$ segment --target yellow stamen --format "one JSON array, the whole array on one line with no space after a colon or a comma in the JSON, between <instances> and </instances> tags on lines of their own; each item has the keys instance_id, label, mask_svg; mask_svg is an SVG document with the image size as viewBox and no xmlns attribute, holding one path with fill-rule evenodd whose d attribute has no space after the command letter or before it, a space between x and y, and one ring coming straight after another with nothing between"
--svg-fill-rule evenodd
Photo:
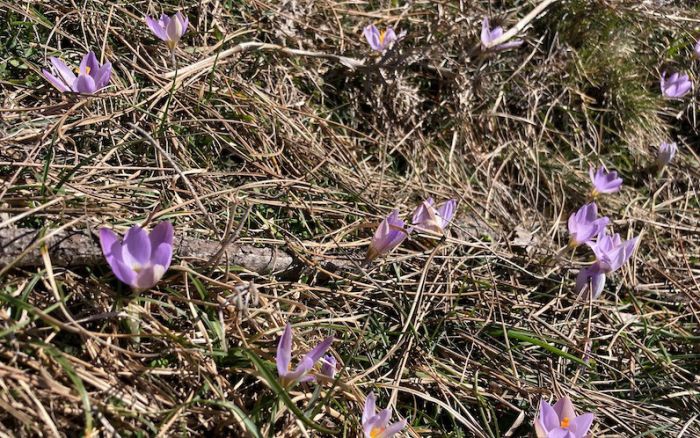
<instances>
[{"instance_id":1,"label":"yellow stamen","mask_svg":"<svg viewBox=\"0 0 700 438\"><path fill-rule=\"evenodd\" d=\"M384 432L384 429L382 428L373 428L370 432L370 438L375 438L379 436L380 434Z\"/></svg>"},{"instance_id":2,"label":"yellow stamen","mask_svg":"<svg viewBox=\"0 0 700 438\"><path fill-rule=\"evenodd\" d=\"M570 425L570 421L569 417L565 417L561 420L560 424L561 428L568 428Z\"/></svg>"},{"instance_id":3,"label":"yellow stamen","mask_svg":"<svg viewBox=\"0 0 700 438\"><path fill-rule=\"evenodd\" d=\"M386 34L386 30L384 31L382 31L379 36L379 41L381 45L382 43L383 45Z\"/></svg>"},{"instance_id":4,"label":"yellow stamen","mask_svg":"<svg viewBox=\"0 0 700 438\"><path fill-rule=\"evenodd\" d=\"M88 66L86 66L85 69L87 75L89 75L90 74L91 68ZM80 74L80 68L78 67L79 68L75 68L75 70L76 74Z\"/></svg>"}]
</instances>

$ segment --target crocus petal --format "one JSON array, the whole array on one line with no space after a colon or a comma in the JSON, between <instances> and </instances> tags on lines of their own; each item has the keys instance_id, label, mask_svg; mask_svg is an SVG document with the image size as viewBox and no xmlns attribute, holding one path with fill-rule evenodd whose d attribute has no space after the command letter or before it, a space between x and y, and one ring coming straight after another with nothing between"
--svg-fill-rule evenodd
<instances>
[{"instance_id":1,"label":"crocus petal","mask_svg":"<svg viewBox=\"0 0 700 438\"><path fill-rule=\"evenodd\" d=\"M572 435L568 430L560 428L559 428L551 430L548 434L548 438L574 438L570 435Z\"/></svg>"},{"instance_id":2,"label":"crocus petal","mask_svg":"<svg viewBox=\"0 0 700 438\"><path fill-rule=\"evenodd\" d=\"M481 41L483 45L487 45L492 41L490 31L489 20L485 17L482 21L481 37Z\"/></svg>"},{"instance_id":3,"label":"crocus petal","mask_svg":"<svg viewBox=\"0 0 700 438\"><path fill-rule=\"evenodd\" d=\"M547 432L543 426L541 420L540 416L536 416L534 424L536 437L539 438L547 438Z\"/></svg>"},{"instance_id":4,"label":"crocus petal","mask_svg":"<svg viewBox=\"0 0 700 438\"><path fill-rule=\"evenodd\" d=\"M406 419L399 421L389 425L386 428L377 438L390 438L404 429L407 423Z\"/></svg>"},{"instance_id":5,"label":"crocus petal","mask_svg":"<svg viewBox=\"0 0 700 438\"><path fill-rule=\"evenodd\" d=\"M93 77L96 85L96 89L99 90L105 87L109 82L111 78L112 66L111 62L106 62L103 66L99 68Z\"/></svg>"},{"instance_id":6,"label":"crocus petal","mask_svg":"<svg viewBox=\"0 0 700 438\"><path fill-rule=\"evenodd\" d=\"M56 70L58 74L65 84L68 85L72 84L76 80L76 76L73 72L62 60L55 57L49 57L50 61L52 65Z\"/></svg>"},{"instance_id":7,"label":"crocus petal","mask_svg":"<svg viewBox=\"0 0 700 438\"><path fill-rule=\"evenodd\" d=\"M376 399L375 394L371 393L367 395L363 411L362 420L363 425L369 421L369 420L375 416L376 408Z\"/></svg>"},{"instance_id":8,"label":"crocus petal","mask_svg":"<svg viewBox=\"0 0 700 438\"><path fill-rule=\"evenodd\" d=\"M133 270L121 260L121 256L116 257L117 251L123 249L119 243L115 243L113 246L113 250L112 252L115 256L110 263L108 259L108 262L113 272L117 278L122 282L130 286L135 287L136 281L137 273Z\"/></svg>"},{"instance_id":9,"label":"crocus petal","mask_svg":"<svg viewBox=\"0 0 700 438\"><path fill-rule=\"evenodd\" d=\"M156 247L151 256L151 261L150 261L152 265L159 265L166 270L168 269L171 263L172 257L172 246L166 243L162 243Z\"/></svg>"},{"instance_id":10,"label":"crocus petal","mask_svg":"<svg viewBox=\"0 0 700 438\"><path fill-rule=\"evenodd\" d=\"M320 343L312 350L306 355L312 362L312 365L316 363L330 347L334 340L334 336L331 336L326 338Z\"/></svg>"},{"instance_id":11,"label":"crocus petal","mask_svg":"<svg viewBox=\"0 0 700 438\"><path fill-rule=\"evenodd\" d=\"M595 264L581 270L578 275L576 281L575 292L578 294L588 289L589 281L592 289L591 292L594 299L598 298L602 292L605 282L605 273Z\"/></svg>"},{"instance_id":12,"label":"crocus petal","mask_svg":"<svg viewBox=\"0 0 700 438\"><path fill-rule=\"evenodd\" d=\"M176 18L180 20L181 24L182 31L180 37L185 34L188 28L189 22L188 18L181 13L182 12L177 12L176 14Z\"/></svg>"},{"instance_id":13,"label":"crocus petal","mask_svg":"<svg viewBox=\"0 0 700 438\"><path fill-rule=\"evenodd\" d=\"M99 232L99 238L101 246L102 251L106 259L109 259L113 257L112 251L112 247L114 243L119 242L119 238L114 232L107 228L101 228Z\"/></svg>"},{"instance_id":14,"label":"crocus petal","mask_svg":"<svg viewBox=\"0 0 700 438\"><path fill-rule=\"evenodd\" d=\"M80 74L75 81L71 87L74 92L84 94L94 94L97 89L94 79L88 75Z\"/></svg>"},{"instance_id":15,"label":"crocus petal","mask_svg":"<svg viewBox=\"0 0 700 438\"><path fill-rule=\"evenodd\" d=\"M553 409L556 413L560 421L567 416L571 420L576 416L575 412L574 407L569 397L563 397L554 404Z\"/></svg>"},{"instance_id":16,"label":"crocus petal","mask_svg":"<svg viewBox=\"0 0 700 438\"><path fill-rule=\"evenodd\" d=\"M145 16L146 23L155 36L164 41L168 39L165 30L157 20L149 16Z\"/></svg>"},{"instance_id":17,"label":"crocus petal","mask_svg":"<svg viewBox=\"0 0 700 438\"><path fill-rule=\"evenodd\" d=\"M287 323L284 331L278 343L276 359L277 370L280 377L285 376L289 371L289 366L291 362L292 334L291 324Z\"/></svg>"},{"instance_id":18,"label":"crocus petal","mask_svg":"<svg viewBox=\"0 0 700 438\"><path fill-rule=\"evenodd\" d=\"M124 247L122 254L125 263L137 270L150 262L151 254L151 244L147 232L138 226L133 226L128 231L124 239Z\"/></svg>"},{"instance_id":19,"label":"crocus petal","mask_svg":"<svg viewBox=\"0 0 700 438\"><path fill-rule=\"evenodd\" d=\"M377 51L381 50L381 46L379 40L379 32L377 28L372 23L364 28L363 33L368 43L372 49Z\"/></svg>"},{"instance_id":20,"label":"crocus petal","mask_svg":"<svg viewBox=\"0 0 700 438\"><path fill-rule=\"evenodd\" d=\"M499 45L494 48L499 51L502 51L521 46L522 45L524 41L520 39L516 39Z\"/></svg>"},{"instance_id":21,"label":"crocus petal","mask_svg":"<svg viewBox=\"0 0 700 438\"><path fill-rule=\"evenodd\" d=\"M397 37L393 28L392 27L388 27L384 35L383 46L383 48L385 48L392 44L397 38Z\"/></svg>"},{"instance_id":22,"label":"crocus petal","mask_svg":"<svg viewBox=\"0 0 700 438\"><path fill-rule=\"evenodd\" d=\"M164 266L158 265L152 265L145 268L138 272L136 279L133 285L135 289L141 290L145 290L150 289L155 286L162 277L166 271Z\"/></svg>"},{"instance_id":23,"label":"crocus petal","mask_svg":"<svg viewBox=\"0 0 700 438\"><path fill-rule=\"evenodd\" d=\"M176 19L171 19L166 28L166 33L168 38L167 41L173 42L177 42L180 38L183 33L182 23L179 19L175 18Z\"/></svg>"},{"instance_id":24,"label":"crocus petal","mask_svg":"<svg viewBox=\"0 0 700 438\"><path fill-rule=\"evenodd\" d=\"M391 408L387 407L379 412L376 416L374 423L375 427L382 428L386 428L391 418L392 412Z\"/></svg>"},{"instance_id":25,"label":"crocus petal","mask_svg":"<svg viewBox=\"0 0 700 438\"><path fill-rule=\"evenodd\" d=\"M61 92L66 92L70 91L70 88L62 81L47 71L42 69L42 75L56 88Z\"/></svg>"},{"instance_id":26,"label":"crocus petal","mask_svg":"<svg viewBox=\"0 0 700 438\"><path fill-rule=\"evenodd\" d=\"M571 420L569 428L576 438L584 438L590 428L592 423L594 419L594 414L590 413L586 413L579 416Z\"/></svg>"},{"instance_id":27,"label":"crocus petal","mask_svg":"<svg viewBox=\"0 0 700 438\"><path fill-rule=\"evenodd\" d=\"M452 199L447 201L439 207L438 207L437 211L440 219L441 219L441 226L443 229L449 224L453 217L456 209L456 199Z\"/></svg>"},{"instance_id":28,"label":"crocus petal","mask_svg":"<svg viewBox=\"0 0 700 438\"><path fill-rule=\"evenodd\" d=\"M98 61L94 52L90 51L83 58L80 64L79 70L81 75L89 75L93 77L93 80L95 74L100 67Z\"/></svg>"},{"instance_id":29,"label":"crocus petal","mask_svg":"<svg viewBox=\"0 0 700 438\"><path fill-rule=\"evenodd\" d=\"M550 431L560 426L560 420L558 415L554 409L550 404L543 400L541 400L540 405L540 421L543 427L546 431Z\"/></svg>"},{"instance_id":30,"label":"crocus petal","mask_svg":"<svg viewBox=\"0 0 700 438\"><path fill-rule=\"evenodd\" d=\"M321 373L327 377L331 378L331 379L335 378L337 370L337 361L332 355L326 355L321 358Z\"/></svg>"},{"instance_id":31,"label":"crocus petal","mask_svg":"<svg viewBox=\"0 0 700 438\"><path fill-rule=\"evenodd\" d=\"M169 245L173 245L174 230L172 225L169 221L164 221L155 226L149 235L149 238L152 248L156 248L159 244L165 243Z\"/></svg>"}]
</instances>

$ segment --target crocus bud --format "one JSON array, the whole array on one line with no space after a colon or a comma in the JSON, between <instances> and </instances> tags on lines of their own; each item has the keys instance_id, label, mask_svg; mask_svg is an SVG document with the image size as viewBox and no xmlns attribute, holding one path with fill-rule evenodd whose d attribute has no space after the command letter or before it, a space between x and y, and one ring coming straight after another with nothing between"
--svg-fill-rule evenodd
<instances>
[{"instance_id":1,"label":"crocus bud","mask_svg":"<svg viewBox=\"0 0 700 438\"><path fill-rule=\"evenodd\" d=\"M665 142L660 145L658 150L656 162L659 169L670 163L676 154L677 150L677 145L675 142L669 143L665 143Z\"/></svg>"},{"instance_id":2,"label":"crocus bud","mask_svg":"<svg viewBox=\"0 0 700 438\"><path fill-rule=\"evenodd\" d=\"M416 229L435 233L442 234L454 215L456 206L456 200L452 199L447 201L436 208L433 198L430 197L419 205L413 213L412 222Z\"/></svg>"},{"instance_id":3,"label":"crocus bud","mask_svg":"<svg viewBox=\"0 0 700 438\"><path fill-rule=\"evenodd\" d=\"M292 369L291 364L293 335L291 325L288 323L278 343L276 362L280 383L285 387L290 387L297 383L310 381L316 379L313 375L309 374L315 365L329 348L334 340L332 336L326 338L302 358L296 368Z\"/></svg>"},{"instance_id":4,"label":"crocus bud","mask_svg":"<svg viewBox=\"0 0 700 438\"><path fill-rule=\"evenodd\" d=\"M370 261L380 256L387 254L400 244L407 236L410 229L405 229L405 222L399 218L399 214L398 210L393 210L391 214L386 218L382 222L376 230L368 249L366 259Z\"/></svg>"},{"instance_id":5,"label":"crocus bud","mask_svg":"<svg viewBox=\"0 0 700 438\"><path fill-rule=\"evenodd\" d=\"M491 30L488 18L483 18L482 22L481 39L481 46L483 50L502 51L517 47L523 44L523 40L519 39L507 42L491 47L488 46L494 41L502 36L504 32L502 27L497 26L492 29Z\"/></svg>"},{"instance_id":6,"label":"crocus bud","mask_svg":"<svg viewBox=\"0 0 700 438\"><path fill-rule=\"evenodd\" d=\"M182 15L182 13L178 12L170 17L164 14L157 20L148 16L145 17L147 24L151 30L157 37L165 42L170 50L172 51L187 30L188 24L188 18Z\"/></svg>"},{"instance_id":7,"label":"crocus bud","mask_svg":"<svg viewBox=\"0 0 700 438\"><path fill-rule=\"evenodd\" d=\"M332 355L326 355L321 358L321 374L331 379L334 379L337 371L337 361Z\"/></svg>"}]
</instances>

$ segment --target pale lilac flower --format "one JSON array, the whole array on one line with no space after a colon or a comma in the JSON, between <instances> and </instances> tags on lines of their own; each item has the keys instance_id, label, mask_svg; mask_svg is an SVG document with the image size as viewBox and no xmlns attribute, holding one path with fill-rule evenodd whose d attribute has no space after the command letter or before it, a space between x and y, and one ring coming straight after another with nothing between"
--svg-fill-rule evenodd
<instances>
[{"instance_id":1,"label":"pale lilac flower","mask_svg":"<svg viewBox=\"0 0 700 438\"><path fill-rule=\"evenodd\" d=\"M388 48L396 41L406 33L401 33L398 37L393 29L390 25L385 31L380 32L372 23L364 28L363 33L368 43L373 50L381 52L385 51Z\"/></svg>"},{"instance_id":2,"label":"pale lilac flower","mask_svg":"<svg viewBox=\"0 0 700 438\"><path fill-rule=\"evenodd\" d=\"M552 406L544 400L541 400L539 414L535 419L535 429L537 438L585 438L594 420L594 414L590 413L585 413L578 416L575 413L573 404L568 397L564 397Z\"/></svg>"},{"instance_id":3,"label":"pale lilac flower","mask_svg":"<svg viewBox=\"0 0 700 438\"><path fill-rule=\"evenodd\" d=\"M367 252L366 260L371 261L379 256L387 254L401 243L407 236L411 229L404 229L406 223L399 218L399 214L398 210L393 210L391 214L383 220L375 232Z\"/></svg>"},{"instance_id":4,"label":"pale lilac flower","mask_svg":"<svg viewBox=\"0 0 700 438\"><path fill-rule=\"evenodd\" d=\"M657 166L660 168L670 163L671 160L673 159L677 152L677 146L676 142L668 143L663 142L659 147L656 162L657 160Z\"/></svg>"},{"instance_id":5,"label":"pale lilac flower","mask_svg":"<svg viewBox=\"0 0 700 438\"><path fill-rule=\"evenodd\" d=\"M440 234L442 234L454 215L456 206L456 200L452 199L447 201L436 208L432 197L430 197L421 203L416 209L413 214L412 223L416 228Z\"/></svg>"},{"instance_id":6,"label":"pale lilac flower","mask_svg":"<svg viewBox=\"0 0 700 438\"><path fill-rule=\"evenodd\" d=\"M619 234L610 235L606 235L603 230L599 235L596 242L588 242L596 257L594 264L581 270L577 277L575 289L576 293L580 293L591 283L591 292L594 299L600 295L604 287L606 275L617 270L629 260L633 254L639 237L635 237L626 241L622 240Z\"/></svg>"},{"instance_id":7,"label":"pale lilac flower","mask_svg":"<svg viewBox=\"0 0 700 438\"><path fill-rule=\"evenodd\" d=\"M334 379L337 371L337 360L331 355L326 355L321 358L321 373L327 377Z\"/></svg>"},{"instance_id":8,"label":"pale lilac flower","mask_svg":"<svg viewBox=\"0 0 700 438\"><path fill-rule=\"evenodd\" d=\"M61 92L71 92L83 94L93 94L103 88L110 82L112 67L111 62L107 62L102 65L99 64L94 52L90 51L83 58L77 71L77 75L60 59L53 57L49 58L55 73L50 72L46 69L42 69L42 75Z\"/></svg>"},{"instance_id":9,"label":"pale lilac flower","mask_svg":"<svg viewBox=\"0 0 700 438\"><path fill-rule=\"evenodd\" d=\"M670 75L670 77L666 78L667 74L665 71L661 74L660 84L663 97L674 99L683 97L685 95L692 89L692 83L687 74L675 72Z\"/></svg>"},{"instance_id":10,"label":"pale lilac flower","mask_svg":"<svg viewBox=\"0 0 700 438\"><path fill-rule=\"evenodd\" d=\"M570 241L569 246L574 247L589 242L593 237L598 235L602 229L606 227L609 221L608 217L604 217L598 218L597 205L592 202L581 207L577 212L572 214L568 220L568 229L570 236Z\"/></svg>"},{"instance_id":11,"label":"pale lilac flower","mask_svg":"<svg viewBox=\"0 0 700 438\"><path fill-rule=\"evenodd\" d=\"M295 369L292 370L291 365L292 340L293 335L291 326L288 322L279 341L277 349L276 362L279 377L281 382L284 387L288 387L299 382L305 382L315 380L315 376L309 374L316 363L330 347L334 339L332 336L326 338L311 351L304 356Z\"/></svg>"},{"instance_id":12,"label":"pale lilac flower","mask_svg":"<svg viewBox=\"0 0 700 438\"><path fill-rule=\"evenodd\" d=\"M154 34L160 39L167 43L168 48L172 51L187 30L189 21L181 12L178 12L170 17L164 14L157 20L149 16L145 16L146 23Z\"/></svg>"},{"instance_id":13,"label":"pale lilac flower","mask_svg":"<svg viewBox=\"0 0 700 438\"><path fill-rule=\"evenodd\" d=\"M489 19L484 17L482 21L481 39L482 49L487 50L501 51L520 46L524 41L519 39L500 44L493 47L488 47L492 42L502 36L504 32L502 27L498 26L492 29L490 28Z\"/></svg>"},{"instance_id":14,"label":"pale lilac flower","mask_svg":"<svg viewBox=\"0 0 700 438\"><path fill-rule=\"evenodd\" d=\"M107 228L100 228L100 240L102 251L115 276L124 283L130 286L136 291L140 291L149 289L156 285L168 269L172 261L174 231L171 223L166 221L159 224L149 233L137 225L130 228L127 232L122 243L116 234Z\"/></svg>"},{"instance_id":15,"label":"pale lilac flower","mask_svg":"<svg viewBox=\"0 0 700 438\"><path fill-rule=\"evenodd\" d=\"M617 172L615 171L608 172L604 166L600 166L596 171L592 165L589 169L589 174L594 188L593 191L593 195L595 198L598 194L605 193L613 193L619 191L623 182L622 178L619 178Z\"/></svg>"},{"instance_id":16,"label":"pale lilac flower","mask_svg":"<svg viewBox=\"0 0 700 438\"><path fill-rule=\"evenodd\" d=\"M365 438L390 438L401 431L405 427L407 423L405 419L392 424L388 424L391 418L392 410L388 407L376 414L376 398L372 392L367 397L365 403L362 418L362 426Z\"/></svg>"}]
</instances>

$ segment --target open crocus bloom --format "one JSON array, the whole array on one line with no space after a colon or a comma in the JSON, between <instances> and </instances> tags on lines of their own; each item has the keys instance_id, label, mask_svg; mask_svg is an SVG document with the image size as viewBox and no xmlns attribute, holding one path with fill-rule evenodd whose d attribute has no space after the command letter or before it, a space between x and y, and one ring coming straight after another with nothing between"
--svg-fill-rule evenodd
<instances>
[{"instance_id":1,"label":"open crocus bloom","mask_svg":"<svg viewBox=\"0 0 700 438\"><path fill-rule=\"evenodd\" d=\"M677 146L676 142L668 143L663 142L659 147L657 157L657 165L660 167L667 165L674 157L677 151Z\"/></svg>"},{"instance_id":2,"label":"open crocus bloom","mask_svg":"<svg viewBox=\"0 0 700 438\"><path fill-rule=\"evenodd\" d=\"M378 413L376 413L376 399L373 393L370 393L366 399L362 417L362 426L365 438L390 438L401 431L405 427L407 423L405 419L389 425L392 413L391 408L386 408Z\"/></svg>"},{"instance_id":3,"label":"open crocus bloom","mask_svg":"<svg viewBox=\"0 0 700 438\"><path fill-rule=\"evenodd\" d=\"M401 243L407 236L411 229L405 229L405 222L399 218L399 214L398 210L393 210L391 214L386 218L382 222L376 230L369 247L366 259L371 261L381 255L387 254Z\"/></svg>"},{"instance_id":4,"label":"open crocus bloom","mask_svg":"<svg viewBox=\"0 0 700 438\"><path fill-rule=\"evenodd\" d=\"M178 12L170 17L164 14L157 20L148 16L145 17L147 24L151 30L157 37L165 42L170 50L172 51L187 30L188 24L188 18L182 15L182 13Z\"/></svg>"},{"instance_id":5,"label":"open crocus bloom","mask_svg":"<svg viewBox=\"0 0 700 438\"><path fill-rule=\"evenodd\" d=\"M570 236L570 246L573 247L589 242L593 237L598 235L602 229L606 227L609 221L607 217L597 218L597 205L592 202L581 207L577 212L572 214L568 221L568 229Z\"/></svg>"},{"instance_id":6,"label":"open crocus bloom","mask_svg":"<svg viewBox=\"0 0 700 438\"><path fill-rule=\"evenodd\" d=\"M288 387L298 382L304 382L314 380L314 376L309 374L313 367L330 347L334 339L332 336L325 339L311 351L305 355L295 369L291 370L291 356L293 335L291 326L288 322L282 336L279 341L277 349L276 363L279 377L281 382L284 387Z\"/></svg>"},{"instance_id":7,"label":"open crocus bloom","mask_svg":"<svg viewBox=\"0 0 700 438\"><path fill-rule=\"evenodd\" d=\"M170 266L173 250L173 228L170 222L162 222L154 228L150 234L138 226L134 226L128 230L122 243L116 234L107 228L100 229L100 242L103 253L115 276L124 283L129 285L136 291L146 290L156 285Z\"/></svg>"},{"instance_id":8,"label":"open crocus bloom","mask_svg":"<svg viewBox=\"0 0 700 438\"><path fill-rule=\"evenodd\" d=\"M674 99L683 97L685 95L692 89L692 83L687 74L677 72L673 73L667 78L667 73L663 72L660 79L660 85L663 97Z\"/></svg>"},{"instance_id":9,"label":"open crocus bloom","mask_svg":"<svg viewBox=\"0 0 700 438\"><path fill-rule=\"evenodd\" d=\"M491 47L489 47L489 44L502 36L504 32L502 27L498 26L492 29L490 28L489 19L485 17L482 21L481 39L482 49L500 51L520 46L523 42L523 40L518 39Z\"/></svg>"},{"instance_id":10,"label":"open crocus bloom","mask_svg":"<svg viewBox=\"0 0 700 438\"><path fill-rule=\"evenodd\" d=\"M596 260L593 265L587 267L581 270L577 277L575 289L576 293L582 292L590 283L592 296L595 300L602 292L605 282L606 274L614 272L627 262L631 258L639 238L635 237L626 241L622 240L619 234L609 235L605 235L603 230L599 235L595 243L591 242L587 243L596 255Z\"/></svg>"},{"instance_id":11,"label":"open crocus bloom","mask_svg":"<svg viewBox=\"0 0 700 438\"><path fill-rule=\"evenodd\" d=\"M438 234L442 234L454 215L456 206L456 200L452 199L435 208L433 198L430 197L419 205L413 213L412 224L418 229L424 230Z\"/></svg>"},{"instance_id":12,"label":"open crocus bloom","mask_svg":"<svg viewBox=\"0 0 700 438\"><path fill-rule=\"evenodd\" d=\"M392 45L398 38L395 32L390 25L385 31L380 32L377 27L371 24L365 27L363 31L363 34L371 48L376 51L383 52Z\"/></svg>"},{"instance_id":13,"label":"open crocus bloom","mask_svg":"<svg viewBox=\"0 0 700 438\"><path fill-rule=\"evenodd\" d=\"M604 166L600 166L596 171L592 165L589 169L589 174L594 188L593 193L594 197L602 193L613 193L619 191L623 182L622 178L619 178L617 172L615 171L608 172Z\"/></svg>"},{"instance_id":14,"label":"open crocus bloom","mask_svg":"<svg viewBox=\"0 0 700 438\"><path fill-rule=\"evenodd\" d=\"M537 438L584 438L587 434L595 416L591 413L586 413L576 417L573 405L568 397L564 397L552 406L542 399L540 403L540 411L535 420L535 429Z\"/></svg>"},{"instance_id":15,"label":"open crocus bloom","mask_svg":"<svg viewBox=\"0 0 700 438\"><path fill-rule=\"evenodd\" d=\"M89 51L83 58L78 69L78 76L60 59L51 56L50 60L55 74L43 69L42 74L45 78L61 92L71 92L85 94L93 94L106 86L110 81L112 66L110 62L100 65L93 51Z\"/></svg>"}]
</instances>

